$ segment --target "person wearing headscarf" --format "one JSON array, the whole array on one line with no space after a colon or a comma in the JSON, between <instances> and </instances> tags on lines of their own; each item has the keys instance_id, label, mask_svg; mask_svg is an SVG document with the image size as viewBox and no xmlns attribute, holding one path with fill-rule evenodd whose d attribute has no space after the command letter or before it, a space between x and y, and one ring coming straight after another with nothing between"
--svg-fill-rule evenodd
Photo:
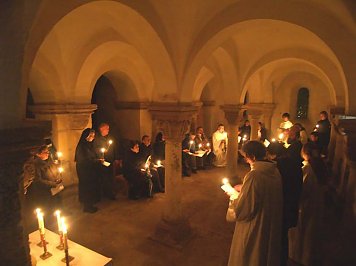
<instances>
[{"instance_id":1,"label":"person wearing headscarf","mask_svg":"<svg viewBox=\"0 0 356 266\"><path fill-rule=\"evenodd\" d=\"M99 201L100 194L99 189L100 187L97 172L100 160L97 157L95 151L93 147L93 141L95 137L95 131L88 128L83 131L79 141L76 148L75 156L76 168L79 181L78 189L79 191L79 200L83 205L83 211L86 212L93 213L97 211L97 207L93 205Z\"/></svg>"}]
</instances>

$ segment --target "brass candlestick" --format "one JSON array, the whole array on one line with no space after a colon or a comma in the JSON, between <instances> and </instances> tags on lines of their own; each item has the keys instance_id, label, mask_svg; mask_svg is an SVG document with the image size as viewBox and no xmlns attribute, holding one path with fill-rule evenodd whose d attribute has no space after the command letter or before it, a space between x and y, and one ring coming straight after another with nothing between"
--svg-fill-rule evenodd
<instances>
[{"instance_id":1,"label":"brass candlestick","mask_svg":"<svg viewBox=\"0 0 356 266\"><path fill-rule=\"evenodd\" d=\"M64 249L63 234L63 233L61 230L59 233L60 241L59 245L56 247L57 249L62 250Z\"/></svg>"},{"instance_id":2,"label":"brass candlestick","mask_svg":"<svg viewBox=\"0 0 356 266\"><path fill-rule=\"evenodd\" d=\"M40 254L40 258L44 260L52 256L52 254L51 253L47 251L47 242L46 242L44 233L39 234L41 235L41 241L44 251L44 252L41 256Z\"/></svg>"}]
</instances>

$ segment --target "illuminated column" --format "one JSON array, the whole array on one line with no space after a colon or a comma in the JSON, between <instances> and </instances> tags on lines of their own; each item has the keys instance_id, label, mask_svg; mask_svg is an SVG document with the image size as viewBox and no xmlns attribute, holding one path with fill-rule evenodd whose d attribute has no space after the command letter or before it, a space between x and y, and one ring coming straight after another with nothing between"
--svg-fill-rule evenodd
<instances>
[{"instance_id":1,"label":"illuminated column","mask_svg":"<svg viewBox=\"0 0 356 266\"><path fill-rule=\"evenodd\" d=\"M190 236L190 227L188 218L182 209L182 192L181 188L182 178L182 148L181 143L185 134L189 129L192 116L197 112L197 107L193 105L177 105L162 103L156 103L149 107L153 118L155 120L159 130L162 131L166 138L165 155L165 179L166 202L161 222L158 226L152 238L157 241L163 242L168 245L179 246L183 239L181 239Z\"/></svg>"},{"instance_id":2,"label":"illuminated column","mask_svg":"<svg viewBox=\"0 0 356 266\"><path fill-rule=\"evenodd\" d=\"M224 105L220 107L225 112L225 117L228 123L227 131L228 135L227 158L227 177L232 178L237 177L237 172L238 150L238 126L242 116L243 110L240 105Z\"/></svg>"},{"instance_id":3,"label":"illuminated column","mask_svg":"<svg viewBox=\"0 0 356 266\"><path fill-rule=\"evenodd\" d=\"M266 130L267 128L267 133L268 137L271 137L273 132L271 123L273 111L275 107L275 104L271 103L269 104L264 104L263 107L263 120Z\"/></svg>"},{"instance_id":4,"label":"illuminated column","mask_svg":"<svg viewBox=\"0 0 356 266\"><path fill-rule=\"evenodd\" d=\"M68 185L77 182L75 165L74 160L76 146L82 132L86 128L91 126L91 115L97 107L95 104L57 104L53 105L45 104L40 104L31 106L31 110L35 115L36 119L43 120L48 120L52 121L52 140L58 151L63 153L62 165L64 169L64 173L62 174L64 183Z\"/></svg>"},{"instance_id":5,"label":"illuminated column","mask_svg":"<svg viewBox=\"0 0 356 266\"><path fill-rule=\"evenodd\" d=\"M215 101L204 101L202 107L202 111L201 111L203 118L203 126L206 136L210 136L215 132L217 124L216 126L215 121L215 113L214 111L216 107L216 105Z\"/></svg>"},{"instance_id":6,"label":"illuminated column","mask_svg":"<svg viewBox=\"0 0 356 266\"><path fill-rule=\"evenodd\" d=\"M252 109L248 109L248 117L250 122L251 128L251 134L250 139L253 140L257 140L258 138L258 122L260 122L261 116L261 112L260 110Z\"/></svg>"}]
</instances>

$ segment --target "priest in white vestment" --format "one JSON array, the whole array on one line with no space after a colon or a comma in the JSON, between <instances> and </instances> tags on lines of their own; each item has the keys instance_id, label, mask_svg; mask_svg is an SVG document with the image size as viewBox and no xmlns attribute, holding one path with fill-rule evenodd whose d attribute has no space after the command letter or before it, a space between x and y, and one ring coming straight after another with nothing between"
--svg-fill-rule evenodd
<instances>
[{"instance_id":1,"label":"priest in white vestment","mask_svg":"<svg viewBox=\"0 0 356 266\"><path fill-rule=\"evenodd\" d=\"M277 266L280 264L281 248L281 238L282 218L283 202L281 176L274 162L265 161L266 151L262 143L255 141L249 141L243 146L242 150L247 161L250 165L251 169L244 178L240 193L237 199L233 200L230 205L229 212L232 208L235 212L236 220L235 230L230 251L229 266Z\"/></svg>"},{"instance_id":2,"label":"priest in white vestment","mask_svg":"<svg viewBox=\"0 0 356 266\"><path fill-rule=\"evenodd\" d=\"M227 147L228 143L228 139L227 134L224 130L224 125L220 124L219 125L217 131L214 132L212 136L213 146L213 150L215 155L215 159L214 164L217 167L222 167L226 166Z\"/></svg>"}]
</instances>

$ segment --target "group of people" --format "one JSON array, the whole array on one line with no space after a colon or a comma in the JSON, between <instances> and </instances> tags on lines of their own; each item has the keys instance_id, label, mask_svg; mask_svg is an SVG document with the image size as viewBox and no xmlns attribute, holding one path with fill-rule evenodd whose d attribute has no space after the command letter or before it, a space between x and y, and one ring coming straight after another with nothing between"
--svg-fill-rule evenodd
<instances>
[{"instance_id":1,"label":"group of people","mask_svg":"<svg viewBox=\"0 0 356 266\"><path fill-rule=\"evenodd\" d=\"M75 156L76 166L79 182L79 200L84 205L83 212L96 212L98 208L94 206L100 199L103 196L111 200L116 200L116 193L114 184L115 176L121 172L128 183L128 197L135 200L144 197L152 197L155 192L164 192L164 169L162 163L164 160L164 147L165 143L163 135L161 132L157 134L156 141L152 148L150 136L144 135L141 140L141 143L137 141L130 141L127 147L119 150L116 140L109 133L110 127L106 122L99 125L97 134L93 129L86 129L83 131L77 146ZM157 161L161 163L156 164Z\"/></svg>"},{"instance_id":2,"label":"group of people","mask_svg":"<svg viewBox=\"0 0 356 266\"><path fill-rule=\"evenodd\" d=\"M247 173L243 180L243 184L234 187L239 193L239 197L231 197L227 216L232 214L236 224L230 252L229 265L287 265L288 257L300 265L320 265L320 246L318 242L325 201L328 173L325 158L330 136L330 123L327 119L327 114L324 110L320 115L321 119L318 123L312 136L318 135L320 142L316 143L312 138L303 144L301 138L303 129L298 125L290 123L288 115L284 114L285 120L281 128L287 139L273 142L266 147L262 141L246 141L242 147L242 153L251 170Z\"/></svg>"}]
</instances>

